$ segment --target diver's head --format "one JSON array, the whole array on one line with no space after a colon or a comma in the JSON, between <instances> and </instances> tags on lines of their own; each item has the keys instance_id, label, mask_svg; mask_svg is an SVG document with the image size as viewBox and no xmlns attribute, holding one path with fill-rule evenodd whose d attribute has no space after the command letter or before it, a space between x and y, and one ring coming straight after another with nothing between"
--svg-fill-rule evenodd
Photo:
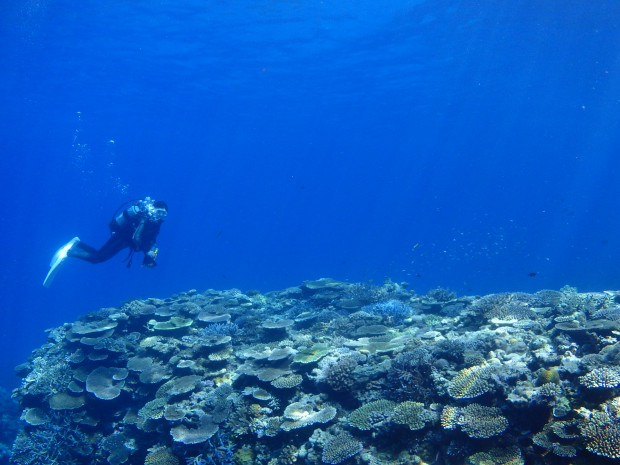
<instances>
[{"instance_id":1,"label":"diver's head","mask_svg":"<svg viewBox=\"0 0 620 465\"><path fill-rule=\"evenodd\" d=\"M167 204L163 201L162 200L158 200L158 201L153 202L153 206L156 208L164 209L167 213L168 209Z\"/></svg>"},{"instance_id":2,"label":"diver's head","mask_svg":"<svg viewBox=\"0 0 620 465\"><path fill-rule=\"evenodd\" d=\"M151 220L159 222L163 221L167 215L168 209L167 204L163 201L154 201L150 197L146 197L142 202L143 209Z\"/></svg>"},{"instance_id":3,"label":"diver's head","mask_svg":"<svg viewBox=\"0 0 620 465\"><path fill-rule=\"evenodd\" d=\"M158 201L153 202L153 208L154 210L152 215L151 215L155 220L160 222L164 220L167 216L168 210L167 204L163 201L160 200Z\"/></svg>"}]
</instances>

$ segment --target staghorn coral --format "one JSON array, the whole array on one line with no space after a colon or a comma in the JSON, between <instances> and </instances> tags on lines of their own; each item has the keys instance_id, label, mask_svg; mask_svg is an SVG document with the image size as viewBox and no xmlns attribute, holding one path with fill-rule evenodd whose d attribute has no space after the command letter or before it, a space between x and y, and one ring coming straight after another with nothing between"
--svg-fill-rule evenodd
<instances>
[{"instance_id":1,"label":"staghorn coral","mask_svg":"<svg viewBox=\"0 0 620 465\"><path fill-rule=\"evenodd\" d=\"M49 394L63 392L72 380L73 372L72 367L62 359L39 356L34 358L31 362L32 369L24 379L25 385L30 395Z\"/></svg>"},{"instance_id":2,"label":"staghorn coral","mask_svg":"<svg viewBox=\"0 0 620 465\"><path fill-rule=\"evenodd\" d=\"M236 456L235 445L234 443L230 441L228 435L218 432L214 436L206 441L202 446L202 452L198 456L186 458L186 463L189 465L232 465Z\"/></svg>"},{"instance_id":3,"label":"staghorn coral","mask_svg":"<svg viewBox=\"0 0 620 465\"><path fill-rule=\"evenodd\" d=\"M94 447L89 437L81 431L65 416L57 413L50 415L50 421L35 427L28 427L20 431L12 447L12 461L17 464L32 465L47 465L55 463L70 464L75 463L76 458L83 459L93 453Z\"/></svg>"}]
</instances>

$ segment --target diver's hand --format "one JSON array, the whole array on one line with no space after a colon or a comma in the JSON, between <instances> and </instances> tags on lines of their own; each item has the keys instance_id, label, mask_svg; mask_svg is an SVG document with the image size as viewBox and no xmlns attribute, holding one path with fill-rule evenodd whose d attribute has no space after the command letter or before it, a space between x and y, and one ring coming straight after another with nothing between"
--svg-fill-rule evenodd
<instances>
[{"instance_id":1,"label":"diver's hand","mask_svg":"<svg viewBox=\"0 0 620 465\"><path fill-rule=\"evenodd\" d=\"M153 251L150 251L145 254L142 265L145 266L149 268L154 268L157 264L155 260L157 256L157 250Z\"/></svg>"}]
</instances>

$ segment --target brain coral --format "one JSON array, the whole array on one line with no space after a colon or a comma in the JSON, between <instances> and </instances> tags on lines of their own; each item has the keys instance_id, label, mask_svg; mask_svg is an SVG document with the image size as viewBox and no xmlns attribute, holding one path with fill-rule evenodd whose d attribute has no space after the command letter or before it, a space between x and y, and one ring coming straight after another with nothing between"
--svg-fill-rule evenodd
<instances>
[{"instance_id":1,"label":"brain coral","mask_svg":"<svg viewBox=\"0 0 620 465\"><path fill-rule=\"evenodd\" d=\"M363 447L361 443L348 433L344 432L332 438L327 441L324 446L322 456L322 461L328 464L336 465L355 455L361 451Z\"/></svg>"}]
</instances>

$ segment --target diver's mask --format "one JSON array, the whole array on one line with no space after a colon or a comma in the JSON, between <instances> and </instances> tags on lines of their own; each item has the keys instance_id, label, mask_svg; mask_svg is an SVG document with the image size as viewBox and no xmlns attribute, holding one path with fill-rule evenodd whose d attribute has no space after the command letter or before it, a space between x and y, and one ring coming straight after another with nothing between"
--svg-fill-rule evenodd
<instances>
[{"instance_id":1,"label":"diver's mask","mask_svg":"<svg viewBox=\"0 0 620 465\"><path fill-rule=\"evenodd\" d=\"M167 215L167 212L165 208L158 207L154 205L154 201L150 197L146 197L145 199L140 202L142 211L147 215L149 219L153 221L160 222L164 220Z\"/></svg>"}]
</instances>

